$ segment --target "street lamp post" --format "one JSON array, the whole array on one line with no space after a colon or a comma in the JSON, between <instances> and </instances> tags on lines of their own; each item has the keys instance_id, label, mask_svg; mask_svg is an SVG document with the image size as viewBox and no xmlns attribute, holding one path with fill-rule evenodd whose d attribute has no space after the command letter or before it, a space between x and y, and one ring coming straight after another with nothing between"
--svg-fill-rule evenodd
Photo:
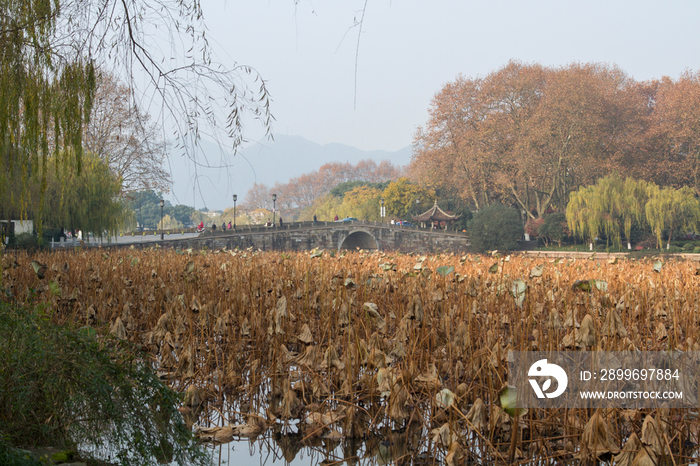
<instances>
[{"instance_id":1,"label":"street lamp post","mask_svg":"<svg viewBox=\"0 0 700 466\"><path fill-rule=\"evenodd\" d=\"M418 197L416 200L416 218L419 214L420 216L420 206L419 208L420 203L420 199Z\"/></svg>"},{"instance_id":2,"label":"street lamp post","mask_svg":"<svg viewBox=\"0 0 700 466\"><path fill-rule=\"evenodd\" d=\"M273 220L272 225L274 229L275 226L275 222L276 206L275 208L276 203L277 195L273 193L272 195L273 205Z\"/></svg>"},{"instance_id":3,"label":"street lamp post","mask_svg":"<svg viewBox=\"0 0 700 466\"><path fill-rule=\"evenodd\" d=\"M164 238L164 234L163 229L164 228L163 221L163 215L164 201L162 198L159 203L161 210L161 240L165 239Z\"/></svg>"},{"instance_id":4,"label":"street lamp post","mask_svg":"<svg viewBox=\"0 0 700 466\"><path fill-rule=\"evenodd\" d=\"M235 194L233 194L234 209L233 228L234 232L236 229L236 207L237 195Z\"/></svg>"},{"instance_id":5,"label":"street lamp post","mask_svg":"<svg viewBox=\"0 0 700 466\"><path fill-rule=\"evenodd\" d=\"M383 197L381 199L381 208L380 212L381 222L384 223L385 211L384 203L385 201Z\"/></svg>"}]
</instances>

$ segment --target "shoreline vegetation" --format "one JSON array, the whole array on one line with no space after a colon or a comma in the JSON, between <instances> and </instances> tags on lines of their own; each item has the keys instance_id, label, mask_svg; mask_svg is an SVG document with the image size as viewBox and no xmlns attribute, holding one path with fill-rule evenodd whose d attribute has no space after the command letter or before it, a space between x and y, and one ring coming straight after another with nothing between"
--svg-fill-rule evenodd
<instances>
[{"instance_id":1,"label":"shoreline vegetation","mask_svg":"<svg viewBox=\"0 0 700 466\"><path fill-rule=\"evenodd\" d=\"M54 309L42 303L31 290L24 304L11 300L0 302L0 454L1 464L30 465L73 460L80 457L91 465L125 464L146 465L161 461L177 461L183 464L205 464L205 456L182 421L177 410L181 402L180 396L161 382L136 346L107 334L100 337L94 327L68 321L56 323ZM58 451L39 462L39 456L33 453L38 447L58 447ZM95 451L107 454L92 456Z\"/></svg>"},{"instance_id":2,"label":"shoreline vegetation","mask_svg":"<svg viewBox=\"0 0 700 466\"><path fill-rule=\"evenodd\" d=\"M156 399L179 409L168 420L184 419L186 438L193 432L203 443L222 444L238 438L292 435L302 446L328 441L349 446L369 438L398 439L388 447L394 460L427 455L452 466L468 460L482 463L578 462L586 464L615 459L617 464L696 464L699 425L698 412L659 406L647 409L533 409L518 414L500 399L507 382L507 355L509 350L700 351L700 268L693 261L652 258L544 258L521 253L412 255L366 251L293 253L219 250L171 250L137 249L7 253L3 255L1 344L27 332L38 349L55 332L63 336L48 350L2 348L0 355L28 353L14 363L0 362L0 371L24 370L0 388L2 427L10 409L59 383L67 383L59 392L72 394L70 384L87 378L80 367L59 371L48 355L66 362L93 353L101 356L83 362L88 373L96 363L123 363L139 377L130 379L115 367L95 380L95 391L73 401L62 414L73 415L106 393L121 392L135 380L148 387L146 392L134 392L133 401ZM24 421L44 435L48 424L65 433L81 426L43 411L40 416L26 415ZM164 451L178 442L161 445L162 432L157 415L151 430L126 428L149 448ZM98 424L109 437L119 405L111 407L109 425ZM13 446L26 438L4 430ZM181 395L162 390L158 378ZM102 347L117 351L119 358L100 352ZM348 446L349 459L358 453Z\"/></svg>"}]
</instances>

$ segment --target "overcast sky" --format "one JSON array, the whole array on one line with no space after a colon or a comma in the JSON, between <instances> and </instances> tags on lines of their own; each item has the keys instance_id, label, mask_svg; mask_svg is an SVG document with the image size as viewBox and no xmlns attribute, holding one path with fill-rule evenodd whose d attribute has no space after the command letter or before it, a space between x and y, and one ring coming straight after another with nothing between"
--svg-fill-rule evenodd
<instances>
[{"instance_id":1,"label":"overcast sky","mask_svg":"<svg viewBox=\"0 0 700 466\"><path fill-rule=\"evenodd\" d=\"M226 66L235 63L251 65L266 79L273 99L274 132L300 136L322 144L337 142L368 150L397 150L410 144L415 129L426 122L431 98L446 83L458 75L483 76L505 65L511 59L557 67L573 62L605 62L619 66L638 81L667 76L675 78L686 69L700 69L700 1L518 1L368 0L360 39L355 93L355 56L359 29L348 29L361 17L364 0L300 0L295 7L294 0L202 0L211 43L219 50L218 57ZM256 125L248 125L247 139L256 140L262 135Z\"/></svg>"}]
</instances>

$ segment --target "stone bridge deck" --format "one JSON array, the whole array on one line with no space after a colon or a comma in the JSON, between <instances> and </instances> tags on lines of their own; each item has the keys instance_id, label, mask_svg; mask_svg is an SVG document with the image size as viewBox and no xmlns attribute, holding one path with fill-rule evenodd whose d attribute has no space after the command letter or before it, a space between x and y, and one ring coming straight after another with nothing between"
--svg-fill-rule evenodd
<instances>
[{"instance_id":1,"label":"stone bridge deck","mask_svg":"<svg viewBox=\"0 0 700 466\"><path fill-rule=\"evenodd\" d=\"M191 240L183 240L198 248L204 245L211 248L246 248L251 247L264 250L310 250L315 248L335 250L346 249L370 249L386 251L417 252L463 252L468 250L469 244L467 236L463 233L362 221L342 222L298 222L270 227L254 225L239 226L236 230L208 231ZM170 241L169 245L183 247L177 242Z\"/></svg>"}]
</instances>

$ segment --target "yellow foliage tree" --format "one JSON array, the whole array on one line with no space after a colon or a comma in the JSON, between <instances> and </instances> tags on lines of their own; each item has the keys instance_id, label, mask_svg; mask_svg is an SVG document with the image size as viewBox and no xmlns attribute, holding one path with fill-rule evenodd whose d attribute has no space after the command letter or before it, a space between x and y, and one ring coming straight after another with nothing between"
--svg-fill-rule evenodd
<instances>
[{"instance_id":1,"label":"yellow foliage tree","mask_svg":"<svg viewBox=\"0 0 700 466\"><path fill-rule=\"evenodd\" d=\"M179 229L183 228L183 224L176 219L171 217L171 216L166 214L163 217L162 221L159 221L158 226L158 230L170 230Z\"/></svg>"},{"instance_id":2,"label":"yellow foliage tree","mask_svg":"<svg viewBox=\"0 0 700 466\"><path fill-rule=\"evenodd\" d=\"M435 190L429 189L425 189L404 177L395 182L390 183L383 193L387 214L402 218L408 218L415 208L416 199L420 199L420 205L431 206L436 198Z\"/></svg>"},{"instance_id":3,"label":"yellow foliage tree","mask_svg":"<svg viewBox=\"0 0 700 466\"><path fill-rule=\"evenodd\" d=\"M370 221L377 221L380 217L380 199L383 192L379 189L366 186L358 186L344 194L342 206L344 212L347 216Z\"/></svg>"},{"instance_id":4,"label":"yellow foliage tree","mask_svg":"<svg viewBox=\"0 0 700 466\"><path fill-rule=\"evenodd\" d=\"M311 206L303 211L299 216L299 220L304 221L308 221L312 220L315 214L318 221L333 221L336 214L340 218L347 216L345 212L346 208L343 204L343 199L329 194L327 194L316 199Z\"/></svg>"}]
</instances>

